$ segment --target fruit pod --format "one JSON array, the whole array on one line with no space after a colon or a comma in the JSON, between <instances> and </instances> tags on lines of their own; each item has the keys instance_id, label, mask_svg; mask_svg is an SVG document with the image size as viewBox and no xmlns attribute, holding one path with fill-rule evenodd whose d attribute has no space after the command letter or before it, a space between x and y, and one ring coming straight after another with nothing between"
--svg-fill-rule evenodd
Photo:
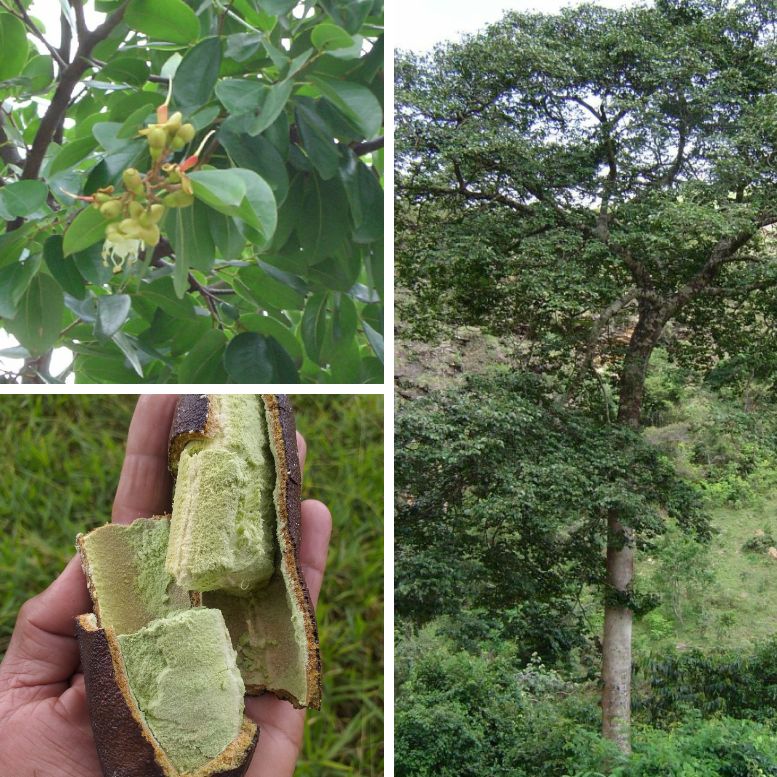
<instances>
[{"instance_id":1,"label":"fruit pod","mask_svg":"<svg viewBox=\"0 0 777 777\"><path fill-rule=\"evenodd\" d=\"M273 511L275 567L269 579L242 594L221 590L203 590L203 604L222 611L238 656L237 662L249 695L268 691L298 707L321 707L321 666L315 613L299 560L301 536L301 479L293 411L288 396L267 394L258 399L261 411L257 416L246 412L246 423L241 423L238 403L248 401L221 395L185 395L179 400L171 429L169 452L170 470L176 478L176 500L181 489L179 467L184 450L194 442L193 448L215 444L234 429L247 434L248 416L264 426L261 433L274 468L274 482L271 499ZM204 513L201 534L207 534L209 517Z\"/></svg>"},{"instance_id":2,"label":"fruit pod","mask_svg":"<svg viewBox=\"0 0 777 777\"><path fill-rule=\"evenodd\" d=\"M245 718L238 735L218 757L192 771L180 772L161 749L146 725L129 686L120 651L113 628L99 628L95 614L86 614L76 618L76 635L80 650L88 708L98 754L105 777L243 777L248 767L259 736L255 723Z\"/></svg>"}]
</instances>

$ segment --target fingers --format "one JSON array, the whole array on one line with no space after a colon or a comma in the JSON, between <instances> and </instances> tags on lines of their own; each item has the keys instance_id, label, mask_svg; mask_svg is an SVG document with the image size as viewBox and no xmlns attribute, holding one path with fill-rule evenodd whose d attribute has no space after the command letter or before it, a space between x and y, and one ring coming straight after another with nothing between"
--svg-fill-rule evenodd
<instances>
[{"instance_id":1,"label":"fingers","mask_svg":"<svg viewBox=\"0 0 777 777\"><path fill-rule=\"evenodd\" d=\"M168 470L168 439L177 397L173 395L145 395L139 397L129 430L125 458L113 507L112 520L118 523L129 523L140 517L149 517L156 514L164 514L170 510L172 482Z\"/></svg>"},{"instance_id":2,"label":"fingers","mask_svg":"<svg viewBox=\"0 0 777 777\"><path fill-rule=\"evenodd\" d=\"M73 633L75 616L91 610L91 603L78 556L74 556L60 575L45 591L25 603L21 608L6 656L0 667L0 686L27 689L36 699L59 695L68 687L69 681L79 664L78 646Z\"/></svg>"},{"instance_id":3,"label":"fingers","mask_svg":"<svg viewBox=\"0 0 777 777\"><path fill-rule=\"evenodd\" d=\"M305 711L295 709L288 703L268 694L261 697L249 697L246 701L246 712L258 725L261 731L257 751L246 777L291 777L295 768L304 731ZM315 500L306 500L302 505L302 515L300 561L312 601L315 605L320 591L327 555L332 525L331 514L325 505Z\"/></svg>"},{"instance_id":4,"label":"fingers","mask_svg":"<svg viewBox=\"0 0 777 777\"><path fill-rule=\"evenodd\" d=\"M313 500L307 500L302 503L302 508L300 560L305 580L314 606L317 602L323 579L332 527L331 515L327 507L319 501Z\"/></svg>"},{"instance_id":5,"label":"fingers","mask_svg":"<svg viewBox=\"0 0 777 777\"><path fill-rule=\"evenodd\" d=\"M298 432L296 432L296 436L298 452L298 456L300 464L300 470L304 472L306 457L307 447L306 442L303 436Z\"/></svg>"}]
</instances>

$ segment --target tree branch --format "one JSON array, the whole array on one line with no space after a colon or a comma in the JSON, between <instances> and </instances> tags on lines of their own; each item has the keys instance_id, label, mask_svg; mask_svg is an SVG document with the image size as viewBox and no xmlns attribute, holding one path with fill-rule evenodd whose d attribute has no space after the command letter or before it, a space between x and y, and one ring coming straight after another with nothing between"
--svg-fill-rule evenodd
<instances>
[{"instance_id":1,"label":"tree branch","mask_svg":"<svg viewBox=\"0 0 777 777\"><path fill-rule=\"evenodd\" d=\"M38 177L45 154L57 128L67 109L72 93L83 74L90 66L88 58L93 48L100 42L105 39L122 20L127 3L126 1L98 27L94 31L90 32L80 41L72 63L67 66L61 74L57 88L46 112L43 117L24 166L22 179L34 179Z\"/></svg>"},{"instance_id":2,"label":"tree branch","mask_svg":"<svg viewBox=\"0 0 777 777\"><path fill-rule=\"evenodd\" d=\"M15 0L15 4L19 12L13 14L23 22L31 34L43 44L62 69L66 68L67 63L63 61L58 50L51 44L44 37L28 14L21 0ZM6 5L7 10L13 13L12 9L8 9Z\"/></svg>"},{"instance_id":3,"label":"tree branch","mask_svg":"<svg viewBox=\"0 0 777 777\"><path fill-rule=\"evenodd\" d=\"M83 0L70 0L70 5L74 10L76 21L76 29L79 39L79 41L85 38L89 33L85 20L83 4Z\"/></svg>"},{"instance_id":4,"label":"tree branch","mask_svg":"<svg viewBox=\"0 0 777 777\"><path fill-rule=\"evenodd\" d=\"M360 143L351 144L350 148L352 149L357 156L362 156L380 149L384 147L384 137L382 136L373 140Z\"/></svg>"},{"instance_id":5,"label":"tree branch","mask_svg":"<svg viewBox=\"0 0 777 777\"><path fill-rule=\"evenodd\" d=\"M573 374L566 392L566 402L570 400L573 392L583 375L591 368L601 334L612 318L637 298L639 290L634 286L627 290L625 294L612 302L603 310L592 324L587 340L583 357Z\"/></svg>"}]
</instances>

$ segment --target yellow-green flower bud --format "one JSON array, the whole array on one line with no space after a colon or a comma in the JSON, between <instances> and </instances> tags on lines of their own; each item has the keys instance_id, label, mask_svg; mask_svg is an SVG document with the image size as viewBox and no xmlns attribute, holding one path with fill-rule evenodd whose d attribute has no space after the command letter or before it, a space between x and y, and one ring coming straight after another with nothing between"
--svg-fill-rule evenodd
<instances>
[{"instance_id":1,"label":"yellow-green flower bud","mask_svg":"<svg viewBox=\"0 0 777 777\"><path fill-rule=\"evenodd\" d=\"M177 135L172 138L171 143L171 147L177 151L183 149L186 145L186 141L181 138L180 135Z\"/></svg>"},{"instance_id":2,"label":"yellow-green flower bud","mask_svg":"<svg viewBox=\"0 0 777 777\"><path fill-rule=\"evenodd\" d=\"M170 135L174 135L180 130L182 123L182 116L181 112L174 112L169 118L164 127Z\"/></svg>"},{"instance_id":3,"label":"yellow-green flower bud","mask_svg":"<svg viewBox=\"0 0 777 777\"><path fill-rule=\"evenodd\" d=\"M149 149L150 153L151 159L155 162L161 158L164 153L164 148L153 148L153 147Z\"/></svg>"},{"instance_id":4,"label":"yellow-green flower bud","mask_svg":"<svg viewBox=\"0 0 777 777\"><path fill-rule=\"evenodd\" d=\"M168 195L163 201L163 202L166 207L175 208L187 207L193 204L194 199L193 195L187 193L179 190Z\"/></svg>"},{"instance_id":5,"label":"yellow-green flower bud","mask_svg":"<svg viewBox=\"0 0 777 777\"><path fill-rule=\"evenodd\" d=\"M110 195L104 192L97 192L94 196L95 202L101 205L111 200L112 199Z\"/></svg>"},{"instance_id":6,"label":"yellow-green flower bud","mask_svg":"<svg viewBox=\"0 0 777 777\"><path fill-rule=\"evenodd\" d=\"M150 206L149 214L152 224L158 224L165 215L166 209L164 205L157 203Z\"/></svg>"},{"instance_id":7,"label":"yellow-green flower bud","mask_svg":"<svg viewBox=\"0 0 777 777\"><path fill-rule=\"evenodd\" d=\"M157 245L162 237L159 229L155 224L154 226L141 228L137 236L144 241L148 247L152 247Z\"/></svg>"},{"instance_id":8,"label":"yellow-green flower bud","mask_svg":"<svg viewBox=\"0 0 777 777\"><path fill-rule=\"evenodd\" d=\"M177 137L181 138L187 143L191 142L194 138L196 134L196 131L193 125L189 123L183 125L177 133Z\"/></svg>"},{"instance_id":9,"label":"yellow-green flower bud","mask_svg":"<svg viewBox=\"0 0 777 777\"><path fill-rule=\"evenodd\" d=\"M122 204L117 200L109 199L100 206L100 212L104 218L111 220L119 217L122 212Z\"/></svg>"},{"instance_id":10,"label":"yellow-green flower bud","mask_svg":"<svg viewBox=\"0 0 777 777\"><path fill-rule=\"evenodd\" d=\"M133 219L137 219L141 217L145 211L143 207L140 203L136 201L132 201L129 205L129 214Z\"/></svg>"},{"instance_id":11,"label":"yellow-green flower bud","mask_svg":"<svg viewBox=\"0 0 777 777\"><path fill-rule=\"evenodd\" d=\"M123 172L123 181L125 188L129 191L137 194L143 192L143 180L137 169L129 168Z\"/></svg>"},{"instance_id":12,"label":"yellow-green flower bud","mask_svg":"<svg viewBox=\"0 0 777 777\"><path fill-rule=\"evenodd\" d=\"M140 232L142 228L139 222L134 219L130 218L128 219L124 219L119 225L120 232L129 237L136 238L140 238Z\"/></svg>"},{"instance_id":13,"label":"yellow-green flower bud","mask_svg":"<svg viewBox=\"0 0 777 777\"><path fill-rule=\"evenodd\" d=\"M161 151L164 149L167 143L167 134L162 127L152 127L148 134L148 143L151 150L157 149Z\"/></svg>"}]
</instances>

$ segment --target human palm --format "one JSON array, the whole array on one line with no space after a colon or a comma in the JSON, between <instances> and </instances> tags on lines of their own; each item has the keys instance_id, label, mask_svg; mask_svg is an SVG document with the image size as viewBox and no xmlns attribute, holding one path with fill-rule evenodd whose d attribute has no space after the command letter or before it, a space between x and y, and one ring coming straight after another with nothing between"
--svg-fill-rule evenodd
<instances>
[{"instance_id":1,"label":"human palm","mask_svg":"<svg viewBox=\"0 0 777 777\"><path fill-rule=\"evenodd\" d=\"M74 617L92 608L79 560L75 556L47 590L22 605L5 659L0 664L0 774L16 777L102 777L87 711L83 678L79 668L79 653L74 631ZM113 522L122 523L170 510L171 485L167 470L167 440L176 396L152 396L140 398L130 428L125 459L113 509ZM259 743L246 777L291 777L298 757L304 722L304 711L295 710L286 702L267 695L246 699L246 712L260 727ZM323 504L310 500L303 503L300 558L313 601L318 600L331 527L329 512ZM301 466L305 457L305 441L298 435Z\"/></svg>"}]
</instances>

